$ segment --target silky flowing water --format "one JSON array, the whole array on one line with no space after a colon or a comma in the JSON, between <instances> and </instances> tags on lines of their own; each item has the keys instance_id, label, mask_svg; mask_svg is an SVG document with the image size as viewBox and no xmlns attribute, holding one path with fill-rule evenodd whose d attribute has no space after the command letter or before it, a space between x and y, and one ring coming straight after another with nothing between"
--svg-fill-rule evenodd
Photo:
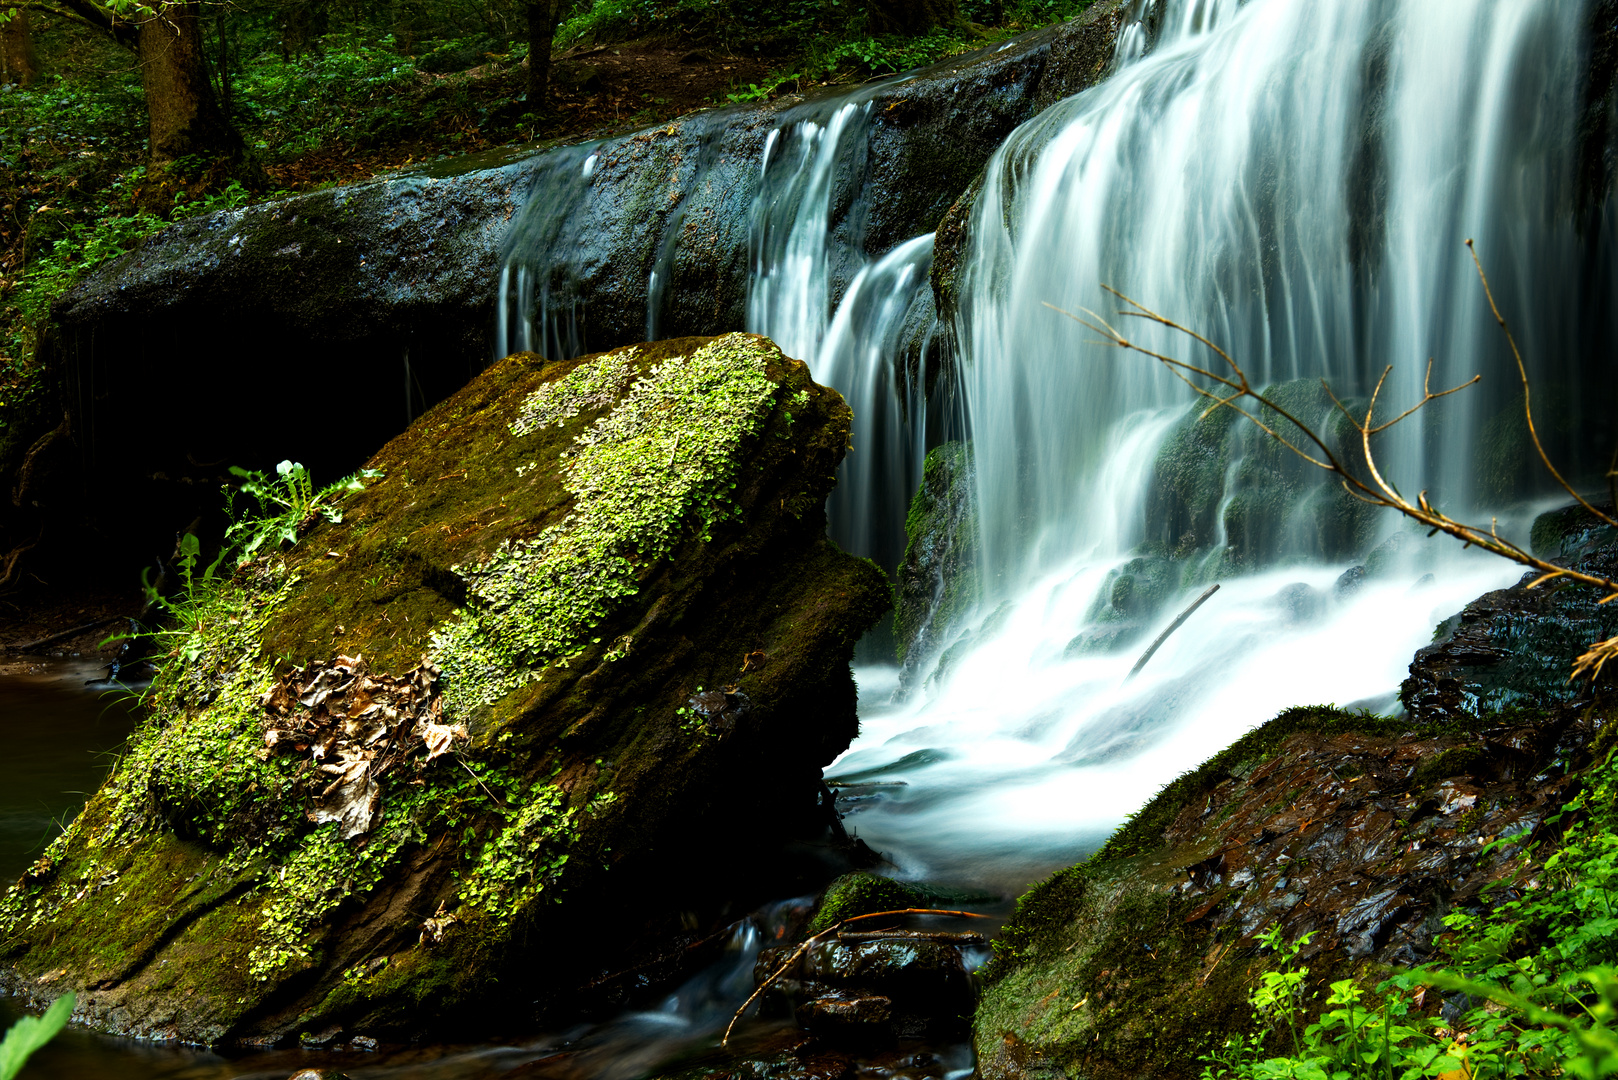
<instances>
[{"instance_id":1,"label":"silky flowing water","mask_svg":"<svg viewBox=\"0 0 1618 1080\"><path fill-rule=\"evenodd\" d=\"M1225 527L1234 489L1220 501L1217 536L1175 556L1179 584L1137 642L1077 653L1068 644L1096 626L1098 599L1119 564L1159 543L1147 501L1158 455L1195 400L1190 388L1151 360L1109 349L1060 312L1098 311L1145 344L1204 364L1218 361L1171 331L1118 317L1107 284L1217 339L1261 386L1317 378L1360 404L1390 363L1381 417L1417 401L1430 357L1435 389L1482 374L1483 383L1379 437L1377 455L1397 484L1520 538L1538 508L1485 482L1510 441L1521 392L1462 241L1473 237L1554 422L1543 427L1555 455L1578 465L1578 433L1611 429L1615 376L1601 358L1617 343L1612 214L1584 135L1594 106L1582 97L1586 5L1514 0L1140 0L1105 81L1017 129L989 164L962 261L952 325L936 324L928 279L933 237L868 251L860 227L870 88L789 111L764 142L753 184L747 320L843 393L856 412L854 443L829 510L833 538L892 569L904 550L903 523L927 450L947 438L971 438L982 596L972 611L929 629L941 646L904 675L868 644L858 666L862 735L827 773L840 784L849 826L909 877L987 888L1006 896L1092 850L1163 784L1289 705L1324 703L1390 710L1412 654L1466 601L1519 576L1504 562L1416 536L1354 590L1336 585L1355 561L1304 524L1325 489L1307 482L1290 496L1278 545L1245 563ZM678 1049L713 1042L716 1022L745 992L753 942L743 926L726 961L652 1011L518 1046L341 1060L289 1052L228 1062L196 1053L124 1048L78 1033L45 1053L26 1076L278 1077L311 1060L361 1075L479 1077L521 1067L543 1076L638 1076ZM499 284L498 352L528 347L561 358L589 349L588 320L568 284L607 270L589 263L586 237L596 145L555 150L515 231ZM6 859L21 867L31 838L74 804L96 775L50 779L8 754ZM678 214L644 287L648 337L663 326L681 229ZM1139 649L1213 579L1222 588L1129 680ZM73 698L84 717L100 706L76 690L46 706L7 683L11 718ZM956 342L952 365L931 383L920 360L940 334ZM118 738L91 725L75 747L106 749ZM1390 515L1371 542L1404 528Z\"/></svg>"}]
</instances>

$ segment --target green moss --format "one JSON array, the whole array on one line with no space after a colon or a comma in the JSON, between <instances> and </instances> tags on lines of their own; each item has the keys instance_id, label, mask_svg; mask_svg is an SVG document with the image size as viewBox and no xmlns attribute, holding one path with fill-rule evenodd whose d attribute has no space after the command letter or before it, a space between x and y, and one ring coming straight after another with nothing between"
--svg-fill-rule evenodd
<instances>
[{"instance_id":1,"label":"green moss","mask_svg":"<svg viewBox=\"0 0 1618 1080\"><path fill-rule=\"evenodd\" d=\"M1208 409L1204 402L1194 403L1160 447L1155 458L1147 508L1148 537L1165 550L1180 553L1211 546L1216 539L1217 509L1223 496L1231 449L1230 431L1237 416L1231 409Z\"/></svg>"},{"instance_id":2,"label":"green moss","mask_svg":"<svg viewBox=\"0 0 1618 1080\"><path fill-rule=\"evenodd\" d=\"M1210 970L1204 966L1204 943L1184 931L1185 902L1153 887L1088 875L1081 890L1073 878L1069 918L1039 952L1039 962L1001 976L984 992L973 1025L980 1059L988 1075L1127 1076L1143 1061L1191 1062L1232 1031L1251 1027L1246 998L1249 963L1234 958Z\"/></svg>"},{"instance_id":3,"label":"green moss","mask_svg":"<svg viewBox=\"0 0 1618 1080\"><path fill-rule=\"evenodd\" d=\"M927 896L922 892L897 880L856 871L836 879L828 888L807 930L810 935L823 931L843 920L853 916L926 905Z\"/></svg>"},{"instance_id":4,"label":"green moss","mask_svg":"<svg viewBox=\"0 0 1618 1080\"><path fill-rule=\"evenodd\" d=\"M765 372L766 350L748 335L730 335L684 356L668 357L631 385L619 405L575 438L572 452L563 457L564 487L575 499L569 515L533 539L509 542L482 565L454 568L466 581L470 601L460 620L433 634L433 653L444 674L446 704L450 715L463 718L541 675L546 665L561 664L624 599L636 595L641 578L694 528L706 540L715 524L732 516L736 470L746 441L760 430L773 408L776 385ZM533 393L511 429L517 436L562 421L620 391L634 371L632 351L608 355Z\"/></svg>"},{"instance_id":5,"label":"green moss","mask_svg":"<svg viewBox=\"0 0 1618 1080\"><path fill-rule=\"evenodd\" d=\"M1478 747L1458 747L1443 751L1423 761L1416 769L1409 780L1413 788L1424 788L1448 777L1464 775L1488 760L1488 754Z\"/></svg>"},{"instance_id":6,"label":"green moss","mask_svg":"<svg viewBox=\"0 0 1618 1080\"><path fill-rule=\"evenodd\" d=\"M924 636L935 641L978 602L981 590L976 555L977 524L973 491L974 473L970 444L949 442L932 449L924 461L923 479L911 501L906 520L907 544L898 573L899 582L895 595L894 628L898 660L903 664Z\"/></svg>"},{"instance_id":7,"label":"green moss","mask_svg":"<svg viewBox=\"0 0 1618 1080\"><path fill-rule=\"evenodd\" d=\"M380 833L361 846L343 841L336 823L326 825L305 838L276 874L270 900L264 907L256 943L248 955L249 974L261 982L291 964L306 964L314 960L311 930L348 897L370 893L414 831L400 821L396 810L391 821L385 821Z\"/></svg>"},{"instance_id":8,"label":"green moss","mask_svg":"<svg viewBox=\"0 0 1618 1080\"><path fill-rule=\"evenodd\" d=\"M470 908L479 909L498 924L509 922L513 915L558 881L569 859L569 849L579 836L575 827L576 809L566 808L566 795L553 785L534 785L519 808L512 808L509 823L484 847L471 874L459 892L460 899Z\"/></svg>"}]
</instances>

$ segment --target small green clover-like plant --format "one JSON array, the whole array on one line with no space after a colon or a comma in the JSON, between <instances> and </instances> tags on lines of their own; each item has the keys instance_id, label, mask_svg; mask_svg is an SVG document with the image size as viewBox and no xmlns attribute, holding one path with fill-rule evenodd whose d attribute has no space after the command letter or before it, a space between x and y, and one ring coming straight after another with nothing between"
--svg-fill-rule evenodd
<instances>
[{"instance_id":1,"label":"small green clover-like plant","mask_svg":"<svg viewBox=\"0 0 1618 1080\"><path fill-rule=\"evenodd\" d=\"M70 992L57 998L41 1017L24 1016L11 1026L0 1045L0 1080L14 1080L33 1053L51 1041L68 1022L76 1003L75 995Z\"/></svg>"}]
</instances>

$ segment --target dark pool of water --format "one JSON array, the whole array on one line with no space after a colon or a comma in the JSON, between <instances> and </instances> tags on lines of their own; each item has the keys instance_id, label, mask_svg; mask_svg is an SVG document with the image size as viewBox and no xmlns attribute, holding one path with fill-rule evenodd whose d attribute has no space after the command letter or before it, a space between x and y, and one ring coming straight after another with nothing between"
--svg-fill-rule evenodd
<instances>
[{"instance_id":1,"label":"dark pool of water","mask_svg":"<svg viewBox=\"0 0 1618 1080\"><path fill-rule=\"evenodd\" d=\"M130 690L92 690L85 683L104 674L103 668L73 661L30 662L22 659L0 668L0 841L0 879L8 883L18 877L73 818L104 777L134 725L135 705Z\"/></svg>"}]
</instances>

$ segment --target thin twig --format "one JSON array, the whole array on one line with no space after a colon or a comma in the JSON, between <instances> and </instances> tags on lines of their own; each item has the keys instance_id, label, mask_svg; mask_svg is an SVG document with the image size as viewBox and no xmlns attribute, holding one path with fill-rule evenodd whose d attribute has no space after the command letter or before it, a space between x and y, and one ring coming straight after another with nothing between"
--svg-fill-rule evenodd
<instances>
[{"instance_id":1,"label":"thin twig","mask_svg":"<svg viewBox=\"0 0 1618 1080\"><path fill-rule=\"evenodd\" d=\"M721 1041L721 1047L727 1046L732 1031L745 1012L766 990L783 976L814 944L836 932L846 924L866 919L888 916L915 915L935 915L972 918L989 918L985 914L955 910L906 908L854 916L841 920L825 930L805 940L776 971L760 984L736 1012L726 1029Z\"/></svg>"},{"instance_id":2,"label":"thin twig","mask_svg":"<svg viewBox=\"0 0 1618 1080\"><path fill-rule=\"evenodd\" d=\"M1126 677L1125 683L1134 678L1171 634L1175 632L1194 612L1221 587L1216 583L1208 588L1187 607L1180 614L1151 644L1139 658Z\"/></svg>"},{"instance_id":3,"label":"thin twig","mask_svg":"<svg viewBox=\"0 0 1618 1080\"><path fill-rule=\"evenodd\" d=\"M1542 463L1563 489L1567 492L1585 509L1609 526L1618 528L1618 521L1593 506L1566 481L1551 461L1541 443L1531 411L1530 384L1524 361L1515 339L1497 305L1490 285L1476 252L1474 241L1469 238L1465 243L1477 269L1490 309L1506 337L1516 363L1523 388L1525 417L1530 435Z\"/></svg>"}]
</instances>

